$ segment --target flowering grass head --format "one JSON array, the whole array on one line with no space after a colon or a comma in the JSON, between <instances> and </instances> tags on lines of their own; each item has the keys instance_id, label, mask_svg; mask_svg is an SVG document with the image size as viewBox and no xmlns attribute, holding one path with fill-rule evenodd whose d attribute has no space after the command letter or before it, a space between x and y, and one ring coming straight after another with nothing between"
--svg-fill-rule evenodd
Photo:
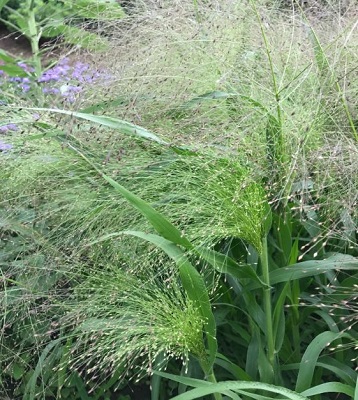
<instances>
[{"instance_id":1,"label":"flowering grass head","mask_svg":"<svg viewBox=\"0 0 358 400\"><path fill-rule=\"evenodd\" d=\"M265 219L265 208L266 194L261 185L253 180L252 171L242 165L236 157L222 157L208 154L191 157L180 157L159 168L148 166L143 173L148 176L146 183L137 189L141 197L149 200L159 209L180 227L185 234L196 244L212 246L228 238L239 238L253 245L259 252L261 248L261 241L263 234L263 223Z\"/></svg>"},{"instance_id":2,"label":"flowering grass head","mask_svg":"<svg viewBox=\"0 0 358 400\"><path fill-rule=\"evenodd\" d=\"M164 355L167 359L173 358L182 359L184 363L188 361L189 353L199 358L205 356L205 350L202 331L204 322L200 313L193 303L188 299L179 285L177 278L173 276L165 283L157 276L138 277L117 267L113 267L106 271L96 273L76 289L76 297L71 311L66 317L66 321L76 321L74 346L72 350L72 367L87 374L95 372L99 368L108 375L117 371L119 367L123 368L124 374L132 375L151 372L152 365L159 354ZM138 367L137 371L130 370L134 366Z\"/></svg>"}]
</instances>

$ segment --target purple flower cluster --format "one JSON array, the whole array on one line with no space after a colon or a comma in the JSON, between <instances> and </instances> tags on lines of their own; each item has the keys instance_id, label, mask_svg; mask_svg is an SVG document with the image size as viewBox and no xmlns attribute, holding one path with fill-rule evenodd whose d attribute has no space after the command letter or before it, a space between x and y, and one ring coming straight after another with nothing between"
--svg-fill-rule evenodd
<instances>
[{"instance_id":1,"label":"purple flower cluster","mask_svg":"<svg viewBox=\"0 0 358 400\"><path fill-rule=\"evenodd\" d=\"M0 127L0 133L4 134L8 132L9 131L14 131L18 130L18 129L17 125L13 123L11 123L1 126Z\"/></svg>"},{"instance_id":2,"label":"purple flower cluster","mask_svg":"<svg viewBox=\"0 0 358 400\"><path fill-rule=\"evenodd\" d=\"M4 153L10 150L13 146L10 144L8 144L4 142L0 141L0 152L4 152Z\"/></svg>"},{"instance_id":3,"label":"purple flower cluster","mask_svg":"<svg viewBox=\"0 0 358 400\"><path fill-rule=\"evenodd\" d=\"M96 71L91 68L90 65L79 61L71 64L69 58L63 58L53 67L47 70L36 80L32 74L34 69L21 61L17 65L23 69L28 75L28 77L8 77L0 69L0 86L6 83L12 84L16 89L25 94L31 90L35 85L40 85L44 94L53 96L53 95L61 97L66 101L72 103L75 101L79 93L83 92L83 85L93 83L102 80L106 80L109 76L103 71Z\"/></svg>"}]
</instances>

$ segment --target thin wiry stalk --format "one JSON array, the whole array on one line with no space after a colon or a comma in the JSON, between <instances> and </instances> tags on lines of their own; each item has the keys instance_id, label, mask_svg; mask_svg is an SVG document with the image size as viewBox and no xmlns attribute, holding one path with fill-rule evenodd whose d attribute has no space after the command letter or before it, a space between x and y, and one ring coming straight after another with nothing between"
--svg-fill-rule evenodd
<instances>
[{"instance_id":1,"label":"thin wiry stalk","mask_svg":"<svg viewBox=\"0 0 358 400\"><path fill-rule=\"evenodd\" d=\"M265 236L262 241L261 263L263 280L266 284L267 288L263 290L263 299L265 315L266 327L267 356L271 369L272 376L271 377L272 381L267 383L272 383L276 372L275 359L275 341L273 333L272 312L272 305L270 281L270 273L268 260L268 256L267 237Z\"/></svg>"}]
</instances>

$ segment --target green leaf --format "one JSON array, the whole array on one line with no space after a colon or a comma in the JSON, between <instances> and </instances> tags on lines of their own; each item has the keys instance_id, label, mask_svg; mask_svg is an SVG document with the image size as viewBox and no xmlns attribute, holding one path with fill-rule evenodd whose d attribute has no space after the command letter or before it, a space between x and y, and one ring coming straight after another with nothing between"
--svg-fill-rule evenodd
<instances>
[{"instance_id":1,"label":"green leaf","mask_svg":"<svg viewBox=\"0 0 358 400\"><path fill-rule=\"evenodd\" d=\"M313 340L308 346L303 356L301 361L297 379L296 386L295 390L300 393L310 388L312 380L314 375L314 371L317 365L317 361L319 356L323 349L330 345L331 342L339 338L349 337L349 335L342 333L338 333L327 331L316 336Z\"/></svg>"},{"instance_id":2,"label":"green leaf","mask_svg":"<svg viewBox=\"0 0 358 400\"><path fill-rule=\"evenodd\" d=\"M128 104L128 99L123 96L119 96L115 98L110 100L106 100L96 104L94 104L85 108L79 111L82 113L92 113L96 111L99 111L108 110L109 107L121 106L127 104Z\"/></svg>"},{"instance_id":3,"label":"green leaf","mask_svg":"<svg viewBox=\"0 0 358 400\"><path fill-rule=\"evenodd\" d=\"M219 272L228 274L238 279L249 279L254 281L258 283L262 287L268 287L258 276L254 270L250 265L246 264L242 265L238 263L230 257L228 256L210 249L202 247L195 247L194 249L197 254L203 259L209 263Z\"/></svg>"},{"instance_id":4,"label":"green leaf","mask_svg":"<svg viewBox=\"0 0 358 400\"><path fill-rule=\"evenodd\" d=\"M199 257L206 261L212 266L219 272L224 274L228 274L238 279L250 279L256 281L263 287L268 287L257 275L252 266L246 264L242 265L238 263L231 258L221 253L217 252L213 250L202 247L194 247L191 245L189 246L183 246L189 249L191 248ZM110 234L102 236L88 244L89 246L111 239L121 236L124 232L115 232Z\"/></svg>"},{"instance_id":5,"label":"green leaf","mask_svg":"<svg viewBox=\"0 0 358 400\"><path fill-rule=\"evenodd\" d=\"M156 231L164 238L174 243L182 246L190 250L193 246L186 237L182 235L180 231L161 214L157 211L148 203L143 200L142 199L126 189L121 185L108 176L103 173L84 155L72 146L69 147L74 150L96 170L101 176L135 208L148 220Z\"/></svg>"},{"instance_id":6,"label":"green leaf","mask_svg":"<svg viewBox=\"0 0 358 400\"><path fill-rule=\"evenodd\" d=\"M324 260L314 260L306 261L288 266L283 268L280 268L270 272L270 284L274 285L278 283L293 281L300 279L318 275L331 270L358 270L358 258L348 255L338 253L331 256ZM259 286L256 282L252 282L247 287L248 290L259 288Z\"/></svg>"},{"instance_id":7,"label":"green leaf","mask_svg":"<svg viewBox=\"0 0 358 400\"><path fill-rule=\"evenodd\" d=\"M12 377L16 380L18 380L24 375L25 371L24 367L18 364L14 364L12 368Z\"/></svg>"},{"instance_id":8,"label":"green leaf","mask_svg":"<svg viewBox=\"0 0 358 400\"><path fill-rule=\"evenodd\" d=\"M6 5L9 0L0 0L0 12L5 5Z\"/></svg>"},{"instance_id":9,"label":"green leaf","mask_svg":"<svg viewBox=\"0 0 358 400\"><path fill-rule=\"evenodd\" d=\"M11 57L7 52L1 49L0 50L0 60L2 60L7 63L12 64L16 64L16 62L15 58ZM0 1L0 11L1 9L1 1L4 1L4 0L1 0ZM9 0L5 0L6 3L6 1L8 1Z\"/></svg>"},{"instance_id":10,"label":"green leaf","mask_svg":"<svg viewBox=\"0 0 358 400\"><path fill-rule=\"evenodd\" d=\"M58 20L59 23L55 23L55 21L52 22L50 26L47 26L43 28L42 32L42 36L46 38L51 38L59 36L65 33L68 27L64 24L62 18L59 22Z\"/></svg>"},{"instance_id":11,"label":"green leaf","mask_svg":"<svg viewBox=\"0 0 358 400\"><path fill-rule=\"evenodd\" d=\"M58 346L63 338L59 338L51 342L45 347L40 356L34 371L31 376L26 385L23 396L23 400L33 400L35 397L36 388L36 384L37 380L43 371L43 366L46 360L54 349Z\"/></svg>"},{"instance_id":12,"label":"green leaf","mask_svg":"<svg viewBox=\"0 0 358 400\"><path fill-rule=\"evenodd\" d=\"M336 393L345 394L353 398L354 394L354 388L351 386L338 382L327 382L329 383L324 383L313 387L308 389L301 393L303 395L309 397L317 395L324 393Z\"/></svg>"},{"instance_id":13,"label":"green leaf","mask_svg":"<svg viewBox=\"0 0 358 400\"><path fill-rule=\"evenodd\" d=\"M79 374L75 371L73 371L72 374L72 381L76 387L78 395L79 395L81 400L91 400L87 393L86 385L85 384Z\"/></svg>"},{"instance_id":14,"label":"green leaf","mask_svg":"<svg viewBox=\"0 0 358 400\"><path fill-rule=\"evenodd\" d=\"M253 107L259 109L264 115L268 114L268 110L258 101L248 96L242 95L238 93L232 92L215 91L211 91L197 96L192 99L173 109L168 112L169 116L180 118L185 111L189 110L206 103L213 101L221 100L225 100L229 101L237 98L242 99L250 103Z\"/></svg>"},{"instance_id":15,"label":"green leaf","mask_svg":"<svg viewBox=\"0 0 358 400\"><path fill-rule=\"evenodd\" d=\"M326 76L330 69L329 63L324 51L318 38L318 37L312 27L309 27L309 37L312 43L314 51L315 59L320 72L322 75Z\"/></svg>"},{"instance_id":16,"label":"green leaf","mask_svg":"<svg viewBox=\"0 0 358 400\"><path fill-rule=\"evenodd\" d=\"M241 368L235 364L222 354L218 353L215 362L216 365L218 365L230 373L231 373L234 378L238 380L248 381L252 380L250 376Z\"/></svg>"},{"instance_id":17,"label":"green leaf","mask_svg":"<svg viewBox=\"0 0 358 400\"><path fill-rule=\"evenodd\" d=\"M194 387L195 389L185 393L176 396L171 400L188 400L197 399L215 393L220 393L224 394L228 391L253 390L261 390L280 395L287 399L298 400L307 400L307 398L299 394L279 386L257 382L251 382L231 381L215 383L210 383L195 379L183 377L161 372L154 371L154 373L171 380ZM277 398L274 394L271 398Z\"/></svg>"},{"instance_id":18,"label":"green leaf","mask_svg":"<svg viewBox=\"0 0 358 400\"><path fill-rule=\"evenodd\" d=\"M109 20L120 19L126 16L124 12L117 1L113 0L76 0L76 2L71 1L70 3L73 8L72 13L73 14L89 19L102 20Z\"/></svg>"},{"instance_id":19,"label":"green leaf","mask_svg":"<svg viewBox=\"0 0 358 400\"><path fill-rule=\"evenodd\" d=\"M285 334L285 314L284 310L285 300L290 288L289 284L287 282L281 291L274 308L273 317L273 335L275 339L275 350L278 354L282 346L284 340Z\"/></svg>"},{"instance_id":20,"label":"green leaf","mask_svg":"<svg viewBox=\"0 0 358 400\"><path fill-rule=\"evenodd\" d=\"M168 145L169 143L161 139L153 133L139 126L130 123L126 121L107 116L98 116L93 114L80 112L74 112L66 110L46 108L25 108L29 110L50 112L55 113L62 114L81 119L93 122L97 124L121 131L122 133L139 137L154 141L160 144Z\"/></svg>"},{"instance_id":21,"label":"green leaf","mask_svg":"<svg viewBox=\"0 0 358 400\"><path fill-rule=\"evenodd\" d=\"M349 385L353 385L356 381L358 377L358 373L347 365L338 361L332 357L324 356L316 364L317 367L323 368L335 374L337 378ZM299 369L300 364L296 363L294 364L290 364L282 365L281 368L282 371L290 370Z\"/></svg>"},{"instance_id":22,"label":"green leaf","mask_svg":"<svg viewBox=\"0 0 358 400\"><path fill-rule=\"evenodd\" d=\"M7 64L3 65L0 65L0 70L4 71L5 73L11 77L27 77L28 75L22 68L15 64Z\"/></svg>"}]
</instances>

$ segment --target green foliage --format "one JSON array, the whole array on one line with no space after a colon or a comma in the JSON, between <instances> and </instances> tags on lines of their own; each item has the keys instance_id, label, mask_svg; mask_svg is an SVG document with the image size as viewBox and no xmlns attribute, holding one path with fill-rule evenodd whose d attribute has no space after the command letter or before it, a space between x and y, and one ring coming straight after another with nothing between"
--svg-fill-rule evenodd
<instances>
[{"instance_id":1,"label":"green foliage","mask_svg":"<svg viewBox=\"0 0 358 400\"><path fill-rule=\"evenodd\" d=\"M257 399L278 398L327 400L333 392L355 399L357 393L356 344L358 262L356 194L358 189L356 172L357 144L342 93L354 94L358 88L338 85L333 92L327 83L343 73L335 57L345 58L344 74L356 58L353 52L346 56L329 50L341 41L342 31L326 45L317 38L323 33L309 28L305 49L293 39L304 31L301 23L292 22L290 41L281 15L257 2L243 5L239 10L231 1L212 7L199 1L185 2L175 9L168 5L130 27L138 39L117 43L123 64L120 79L113 78L112 87L96 85L97 102L78 111L61 107L25 109L10 103L4 123L21 121L26 134L6 133L14 148L0 154L0 305L2 325L0 336L0 375L3 392L15 398L46 398L103 399L122 392L128 381L151 379L152 400L208 398ZM41 113L39 121L29 123L28 112ZM350 49L353 33L350 26L344 44ZM278 33L270 27L273 22L279 27ZM2 57L13 68L16 62Z\"/></svg>"},{"instance_id":2,"label":"green foliage","mask_svg":"<svg viewBox=\"0 0 358 400\"><path fill-rule=\"evenodd\" d=\"M84 21L93 19L96 21L114 20L122 18L124 14L118 3L114 0L109 1L87 0L74 1L60 0L10 0L0 4L0 21L10 29L20 33L26 37L30 42L33 56L33 63L35 67L36 76L40 77L42 69L40 57L41 53L39 45L41 38L54 38L61 37L69 44L93 50L97 50L104 49L108 44L106 39L85 29Z\"/></svg>"}]
</instances>

